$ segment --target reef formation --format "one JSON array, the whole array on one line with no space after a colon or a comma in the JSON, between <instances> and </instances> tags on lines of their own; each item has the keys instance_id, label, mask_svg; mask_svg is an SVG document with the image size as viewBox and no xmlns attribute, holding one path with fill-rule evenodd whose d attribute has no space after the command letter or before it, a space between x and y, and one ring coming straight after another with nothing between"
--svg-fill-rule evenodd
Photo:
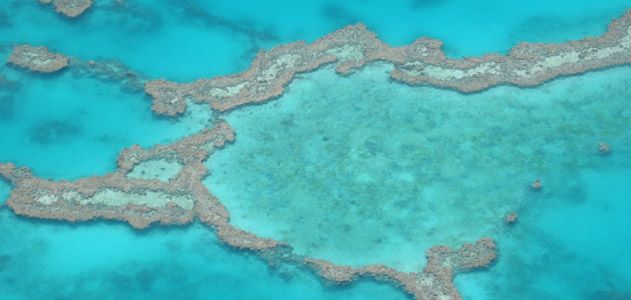
<instances>
[{"instance_id":1,"label":"reef formation","mask_svg":"<svg viewBox=\"0 0 631 300\"><path fill-rule=\"evenodd\" d=\"M34 72L45 73L50 73L58 71L65 68L69 65L69 58L61 54L51 52L45 47L38 47L27 45L20 45L15 46L8 60L8 63L21 68L27 69Z\"/></svg>"},{"instance_id":2,"label":"reef formation","mask_svg":"<svg viewBox=\"0 0 631 300\"><path fill-rule=\"evenodd\" d=\"M484 238L455 250L445 246L433 246L426 253L428 264L417 272L401 272L384 265L370 265L359 268L337 265L332 262L294 254L290 246L278 241L257 236L230 225L230 213L201 181L210 172L203 163L212 153L235 139L234 131L225 122L217 122L214 127L167 145L159 145L146 149L136 145L122 151L118 158L116 171L102 176L88 177L73 181L54 181L36 177L30 170L10 163L0 164L0 177L12 184L12 189L7 204L15 213L30 217L71 221L84 221L96 219L122 220L139 229L158 223L165 225L182 225L197 219L213 228L220 240L233 247L254 252L271 262L278 260L296 263L315 270L324 278L337 283L348 283L357 278L367 277L397 285L417 299L460 299L452 278L458 273L488 267L497 257L496 243L490 238ZM427 84L467 93L480 91L499 84L535 86L553 78L631 62L631 11L613 22L603 36L560 44L540 44L524 43L516 46L506 55L491 54L476 58L450 59L446 57L438 40L422 38L407 46L393 48L381 41L362 24L348 26L311 43L296 42L259 53L249 69L239 74L180 84L164 80L149 81L115 62L86 62L50 52L45 47L16 46L8 61L13 65L37 72L55 72L70 65L79 72L86 72L100 78L125 82L132 88L143 88L153 99L152 110L157 114L175 116L186 111L187 100L209 104L217 111L226 111L242 105L267 101L280 96L296 74L315 70L324 65L333 64L340 75L347 75L370 62L381 61L395 65L390 75L394 80L413 85ZM93 3L89 0L39 0L44 3L53 3L58 11L70 17L77 17ZM506 223L514 223L518 215L507 215Z\"/></svg>"},{"instance_id":3,"label":"reef formation","mask_svg":"<svg viewBox=\"0 0 631 300\"><path fill-rule=\"evenodd\" d=\"M92 3L92 0L39 0L40 3L45 4L53 4L57 13L63 14L65 16L70 18L74 18L79 16L84 13L87 9L91 7Z\"/></svg>"},{"instance_id":4,"label":"reef formation","mask_svg":"<svg viewBox=\"0 0 631 300\"><path fill-rule=\"evenodd\" d=\"M53 52L45 47L29 45L17 45L13 49L11 54L7 62L17 67L39 73L53 73L68 68L75 74L85 77L89 77L107 82L115 82L126 89L136 91L144 91L145 83L149 81L144 75L129 69L117 60L89 60L85 61L78 58L65 55ZM9 81L6 78L0 77L0 86Z\"/></svg>"},{"instance_id":5,"label":"reef formation","mask_svg":"<svg viewBox=\"0 0 631 300\"><path fill-rule=\"evenodd\" d=\"M611 23L603 36L558 44L522 43L511 49L508 55L491 54L475 58L449 59L442 50L442 42L431 38L420 38L410 45L401 47L391 47L380 40L362 24L348 26L321 38L312 43L296 42L274 48L267 52L261 50L248 70L235 75L198 80L194 82L179 84L162 79L147 82L145 90L153 99L153 110L159 114L173 116L180 114L186 109L186 97L196 102L208 103L217 111L225 111L244 104L268 101L281 95L286 87L296 74L312 71L326 64L334 64L339 74L346 75L370 62L383 61L395 65L390 75L392 79L411 85L426 84L467 93L480 91L497 85L508 84L525 87L538 85L559 76L576 74L596 69L631 63L631 9L626 14Z\"/></svg>"},{"instance_id":6,"label":"reef formation","mask_svg":"<svg viewBox=\"0 0 631 300\"><path fill-rule=\"evenodd\" d=\"M209 153L234 139L234 131L225 123L219 123L211 130L207 130L169 145L158 145L150 149L144 149L136 145L122 151L118 159L118 171L106 175L83 178L76 181L53 181L35 177L27 168L19 168L11 163L0 165L0 175L13 185L13 190L6 204L18 214L31 217L72 221L84 221L96 218L122 220L127 222L137 229L145 228L156 222L166 225L184 224L192 221L196 216L216 230L219 237L231 246L256 250L274 247L277 243L271 240L260 238L235 228L228 224L229 214L225 208L215 197L211 195L201 182L207 171L203 163ZM175 172L159 167L165 163L179 166ZM158 168L149 168L145 165L152 162L163 162L157 164ZM142 168L143 176L132 175L138 167ZM156 179L166 174L164 180Z\"/></svg>"}]
</instances>

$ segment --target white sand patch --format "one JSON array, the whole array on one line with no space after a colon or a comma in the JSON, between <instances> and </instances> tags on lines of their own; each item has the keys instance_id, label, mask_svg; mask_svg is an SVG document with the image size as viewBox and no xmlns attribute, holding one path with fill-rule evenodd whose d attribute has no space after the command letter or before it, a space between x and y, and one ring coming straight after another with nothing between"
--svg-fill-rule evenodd
<instances>
[{"instance_id":1,"label":"white sand patch","mask_svg":"<svg viewBox=\"0 0 631 300\"><path fill-rule=\"evenodd\" d=\"M258 76L257 81L269 81L277 77L277 74L281 71L288 69L294 68L295 64L302 57L296 54L284 54L286 55L279 56L268 68L261 72L260 76Z\"/></svg>"},{"instance_id":2,"label":"white sand patch","mask_svg":"<svg viewBox=\"0 0 631 300\"><path fill-rule=\"evenodd\" d=\"M243 82L237 85L219 88L215 87L210 90L210 95L214 97L230 97L236 95L245 87L246 83L247 82Z\"/></svg>"},{"instance_id":3,"label":"white sand patch","mask_svg":"<svg viewBox=\"0 0 631 300\"><path fill-rule=\"evenodd\" d=\"M54 196L46 194L36 198L36 201L41 203L45 205L49 205L59 200L58 199L58 198Z\"/></svg>"},{"instance_id":4,"label":"white sand patch","mask_svg":"<svg viewBox=\"0 0 631 300\"><path fill-rule=\"evenodd\" d=\"M364 55L362 51L357 47L349 45L343 45L343 46L330 49L325 52L335 55L339 60L343 61L347 61L351 60L358 61L363 59Z\"/></svg>"},{"instance_id":5,"label":"white sand patch","mask_svg":"<svg viewBox=\"0 0 631 300\"><path fill-rule=\"evenodd\" d=\"M487 74L496 75L500 72L500 67L497 63L493 62L487 62L472 68L463 70L459 69L455 69L445 68L439 66L429 65L425 66L422 70L418 71L406 71L411 76L425 76L440 80L459 80L464 78L469 77L480 75L485 75Z\"/></svg>"},{"instance_id":6,"label":"white sand patch","mask_svg":"<svg viewBox=\"0 0 631 300\"><path fill-rule=\"evenodd\" d=\"M141 194L139 193L128 193L113 189L106 189L96 193L93 197L86 198L74 191L66 192L61 196L66 200L78 202L83 205L92 204L102 204L110 206L118 206L130 204L141 205L145 205L154 208L164 207L167 203L171 202L185 209L192 209L194 202L192 198L188 196L171 195L163 192L147 191Z\"/></svg>"}]
</instances>

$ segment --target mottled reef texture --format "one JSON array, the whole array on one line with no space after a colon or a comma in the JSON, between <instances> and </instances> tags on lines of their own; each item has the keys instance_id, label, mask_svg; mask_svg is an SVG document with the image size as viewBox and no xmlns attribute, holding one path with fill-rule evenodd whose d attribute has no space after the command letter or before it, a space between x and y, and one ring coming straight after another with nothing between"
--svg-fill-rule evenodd
<instances>
[{"instance_id":1,"label":"mottled reef texture","mask_svg":"<svg viewBox=\"0 0 631 300\"><path fill-rule=\"evenodd\" d=\"M30 70L34 72L46 73L50 73L58 71L68 66L70 60L66 56L59 54L50 52L46 47L37 47L26 45L15 46L7 62L18 67Z\"/></svg>"},{"instance_id":2,"label":"mottled reef texture","mask_svg":"<svg viewBox=\"0 0 631 300\"><path fill-rule=\"evenodd\" d=\"M489 238L484 238L473 244L466 244L457 251L444 246L432 247L427 253L428 263L422 271L417 273L404 273L383 265L374 265L358 268L336 265L328 261L309 258L294 254L289 246L277 241L259 237L229 225L229 213L216 197L211 194L201 181L209 172L203 163L213 151L234 140L234 131L224 122L216 124L214 128L180 140L172 144L155 146L147 150L136 145L122 151L117 161L118 171L101 176L88 177L74 181L54 181L35 177L27 168L20 168L11 163L0 164L0 176L14 186L6 204L17 214L37 218L63 220L72 222L99 219L119 220L127 222L137 229L146 228L152 224L177 225L188 223L197 218L214 229L221 240L232 247L256 252L265 258L300 264L316 271L325 278L337 283L348 283L357 278L368 277L393 284L402 288L417 299L458 299L459 295L452 282L455 273L484 267L493 262L496 256L495 243ZM158 160L181 165L178 174L168 180L146 179L128 176L140 164Z\"/></svg>"},{"instance_id":3,"label":"mottled reef texture","mask_svg":"<svg viewBox=\"0 0 631 300\"><path fill-rule=\"evenodd\" d=\"M65 15L66 17L73 18L77 17L85 12L92 4L92 0L39 0L40 3L45 4L53 4L57 13Z\"/></svg>"},{"instance_id":4,"label":"mottled reef texture","mask_svg":"<svg viewBox=\"0 0 631 300\"><path fill-rule=\"evenodd\" d=\"M390 77L401 82L413 85L425 84L467 92L480 91L496 85L509 84L526 87L537 85L559 76L575 74L595 69L630 63L631 59L631 9L625 15L611 23L607 32L603 36L558 44L523 43L514 47L508 55L491 54L476 58L448 59L442 50L442 41L424 37L405 47L391 47L381 41L362 24L345 27L310 44L297 42L281 46L259 53L248 70L235 75L198 80L191 83L180 84L163 80L149 81L144 90L154 98L153 109L156 113L173 116L182 113L186 108L186 96L196 101L210 103L215 110L224 111L248 103L263 102L282 95L285 87L297 73L312 71L325 64L335 63L337 73L347 74L369 62L384 61L395 65Z\"/></svg>"}]
</instances>

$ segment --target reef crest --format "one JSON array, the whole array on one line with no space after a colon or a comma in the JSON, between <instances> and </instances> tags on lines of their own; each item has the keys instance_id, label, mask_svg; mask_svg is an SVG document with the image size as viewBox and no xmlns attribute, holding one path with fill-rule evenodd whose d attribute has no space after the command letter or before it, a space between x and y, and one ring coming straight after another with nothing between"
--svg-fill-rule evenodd
<instances>
[{"instance_id":1,"label":"reef crest","mask_svg":"<svg viewBox=\"0 0 631 300\"><path fill-rule=\"evenodd\" d=\"M186 109L186 97L194 101L209 104L218 111L225 111L244 104L268 101L281 95L288 84L296 74L312 71L326 64L334 64L339 74L346 75L370 62L381 61L392 63L394 67L390 74L391 78L406 84L419 85L426 84L467 93L481 91L497 85L508 84L525 87L538 85L559 76L577 74L591 70L631 63L631 9L625 15L612 22L604 35L560 44L524 43L515 46L507 55L491 54L479 57L460 59L448 59L442 49L442 42L431 38L420 38L410 45L401 47L391 47L380 40L362 24L348 26L323 37L310 44L298 42L280 46L259 53L248 70L234 75L197 80L191 83L175 83L163 79L146 82L145 90L153 99L153 111L159 114L173 116L180 114Z\"/></svg>"}]
</instances>

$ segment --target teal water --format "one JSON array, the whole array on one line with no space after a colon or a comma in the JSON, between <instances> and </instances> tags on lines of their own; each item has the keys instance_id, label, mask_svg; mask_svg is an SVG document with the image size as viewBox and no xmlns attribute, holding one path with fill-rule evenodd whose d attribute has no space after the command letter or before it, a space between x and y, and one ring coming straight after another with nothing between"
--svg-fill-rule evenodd
<instances>
[{"instance_id":1,"label":"teal water","mask_svg":"<svg viewBox=\"0 0 631 300\"><path fill-rule=\"evenodd\" d=\"M237 142L216 153L208 163L213 175L204 182L231 209L232 223L250 231L290 242L297 252L352 265L381 262L403 270L418 270L425 262L422 252L437 243L458 246L487 234L499 241L500 259L490 270L456 276L456 284L466 299L627 299L631 296L629 213L631 170L631 113L629 109L631 69L624 67L558 80L527 91L507 86L468 96L438 89L401 86L388 80L385 66L376 65L343 79L329 69L303 75L289 86L287 95L267 104L245 108L222 116L237 130ZM353 1L149 1L96 1L95 7L76 20L67 20L36 1L9 0L0 2L0 59L4 61L14 43L40 44L83 59L116 59L143 75L181 81L242 71L259 50L300 39L311 41L345 25L361 21L388 43L402 46L424 35L444 40L447 54L456 57L504 52L520 41L556 42L602 34L609 22L630 7L628 1L467 1L463 0ZM363 281L348 287L331 287L309 272L288 265L274 270L255 257L220 246L211 230L201 225L137 232L121 224L103 222L72 225L19 218L0 205L0 299L65 298L346 299L400 299L406 296L390 286ZM67 71L45 77L2 66L0 75L9 81L0 84L0 159L29 167L45 178L70 179L113 171L118 151L135 143L145 146L172 141L207 126L213 118L206 107L192 105L184 118L157 118L150 112L150 101L142 92L125 89L122 85ZM507 228L501 220L510 210L520 213L519 224ZM604 158L596 153L598 141L610 142L614 151ZM540 194L527 189L534 178L541 178L545 187ZM0 180L0 204L7 198L10 186Z\"/></svg>"}]
</instances>

